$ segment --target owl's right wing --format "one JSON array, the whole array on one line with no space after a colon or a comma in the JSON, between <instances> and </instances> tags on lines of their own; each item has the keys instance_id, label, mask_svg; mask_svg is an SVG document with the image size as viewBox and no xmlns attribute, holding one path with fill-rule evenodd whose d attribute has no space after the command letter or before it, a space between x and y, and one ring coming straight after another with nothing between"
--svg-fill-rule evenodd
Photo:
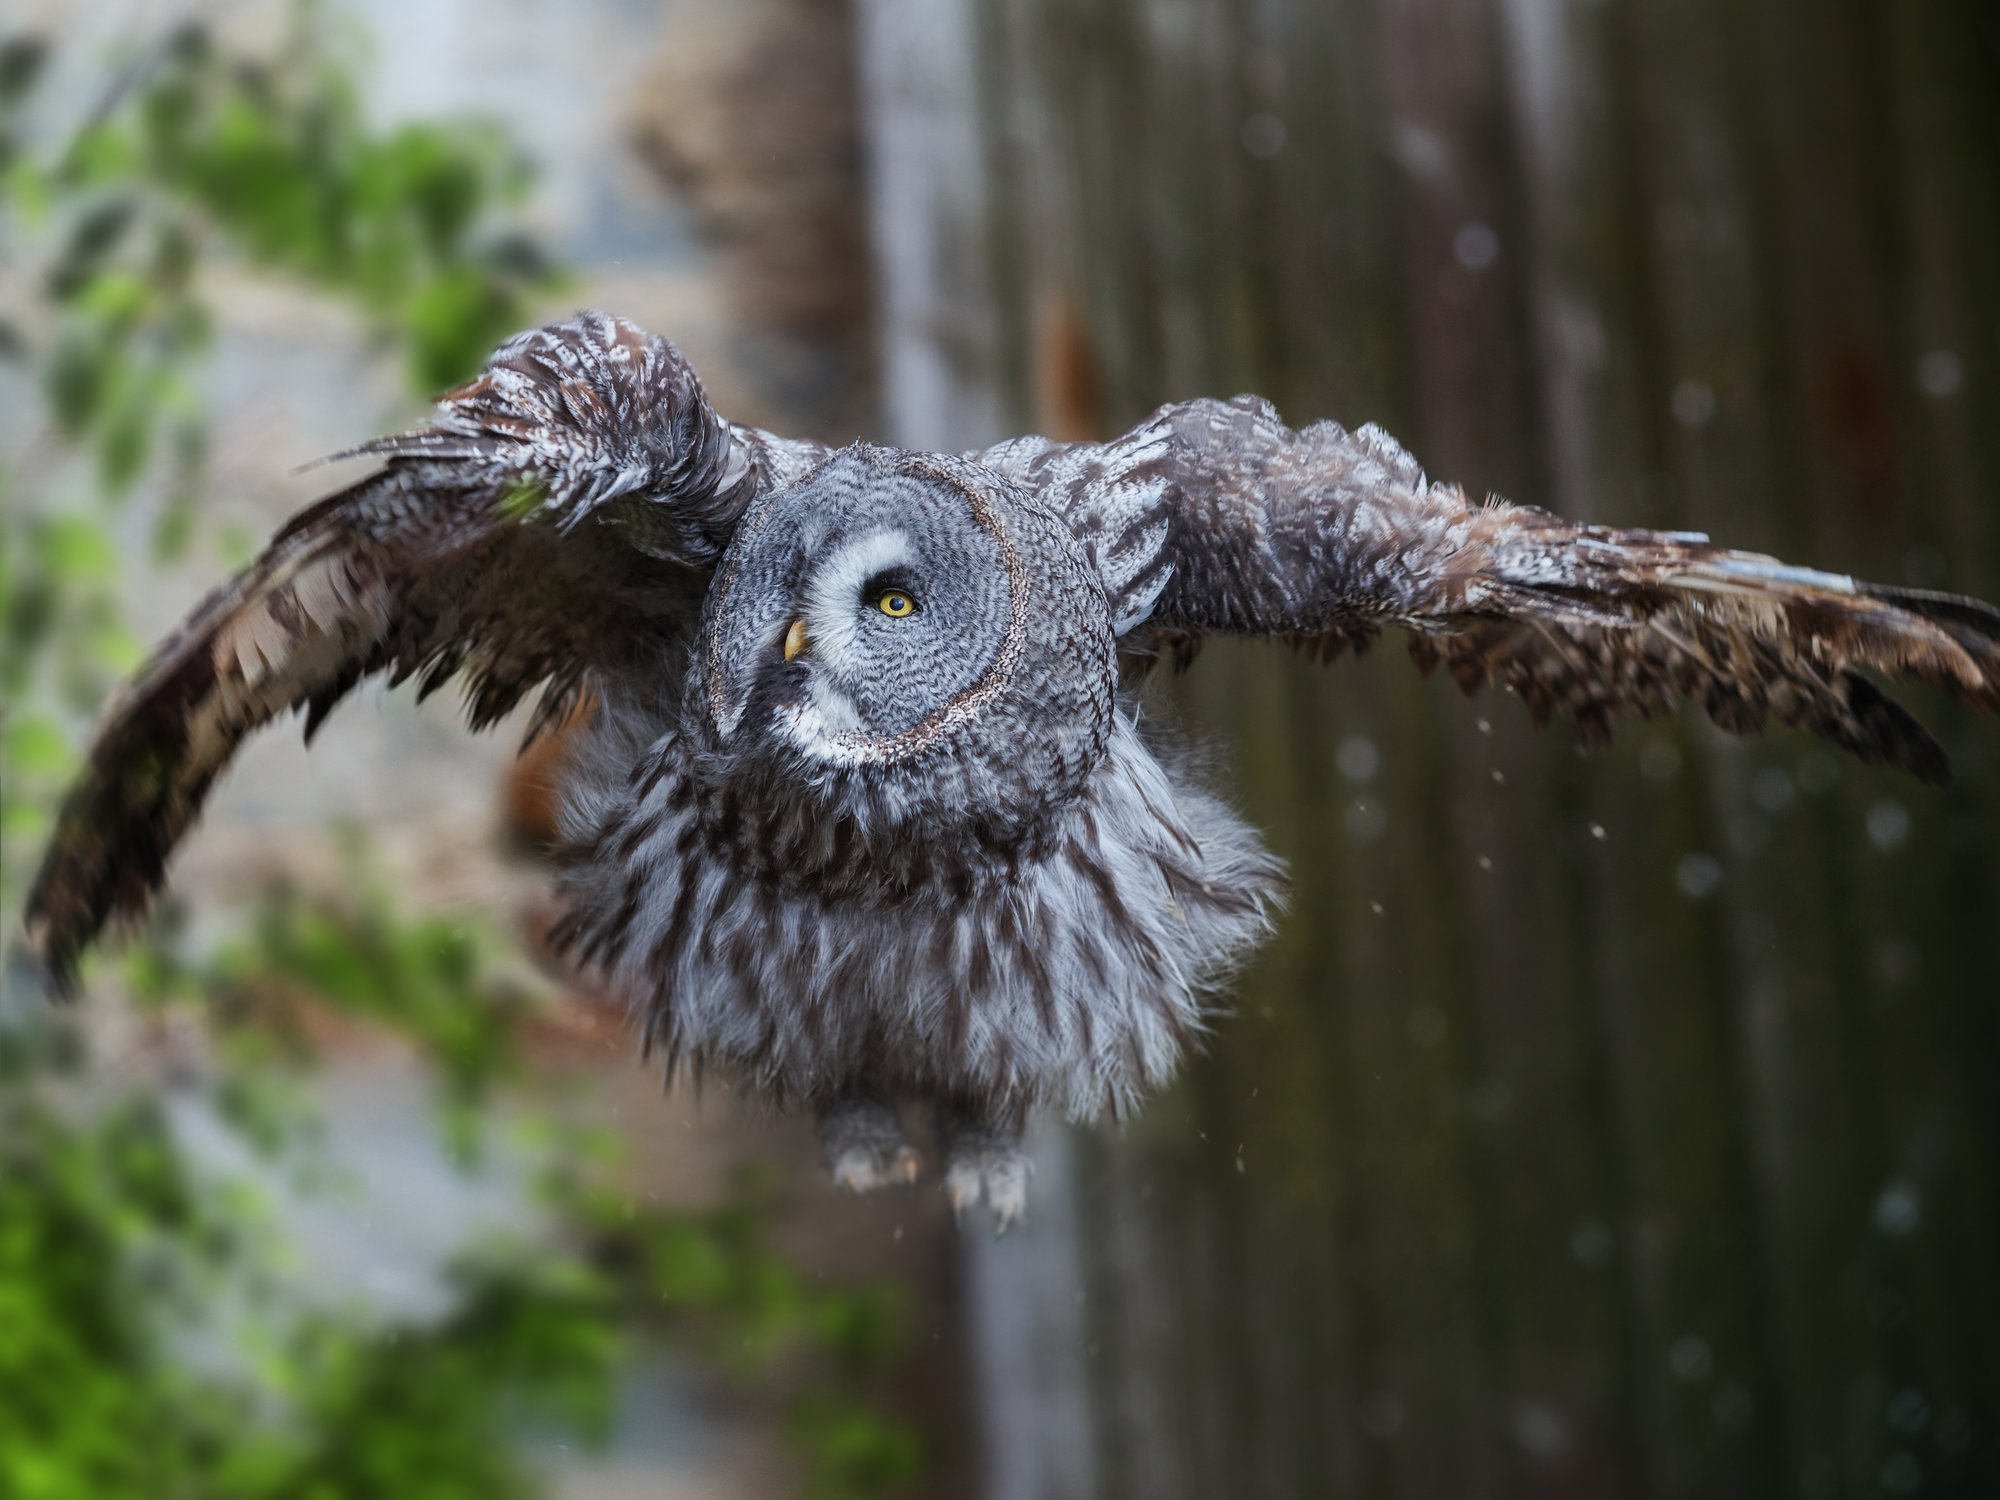
<instances>
[{"instance_id":1,"label":"owl's right wing","mask_svg":"<svg viewBox=\"0 0 2000 1500\"><path fill-rule=\"evenodd\" d=\"M619 319L587 313L503 344L476 379L443 397L430 425L344 453L383 459L381 470L295 516L246 570L207 598L113 701L63 808L27 905L28 938L58 991L72 985L77 956L109 919L140 914L163 879L167 861L241 741L274 717L303 707L307 738L363 677L418 678L420 696L462 676L471 726L484 729L539 685L544 691L534 729L564 711L595 673L644 662L693 627L714 564L748 502L815 463L821 450L723 422L674 345Z\"/></svg>"},{"instance_id":2,"label":"owl's right wing","mask_svg":"<svg viewBox=\"0 0 2000 1500\"><path fill-rule=\"evenodd\" d=\"M1945 756L1930 735L1862 673L1927 682L1988 711L2000 711L2000 610L1972 598L1873 584L1714 545L1701 535L1588 526L1527 506L1472 502L1458 486L1433 482L1387 433L1326 422L1294 431L1261 399L1169 404L1125 436L1103 444L1017 440L982 455L1062 512L1099 567L1128 658L1190 654L1211 633L1285 638L1327 656L1368 643L1386 626L1409 631L1412 654L1425 669L1442 662L1466 692L1490 683L1519 694L1538 723L1559 714L1583 741L1603 739L1617 722L1693 699L1722 727L1745 733L1774 718L1934 781L1946 775Z\"/></svg>"}]
</instances>

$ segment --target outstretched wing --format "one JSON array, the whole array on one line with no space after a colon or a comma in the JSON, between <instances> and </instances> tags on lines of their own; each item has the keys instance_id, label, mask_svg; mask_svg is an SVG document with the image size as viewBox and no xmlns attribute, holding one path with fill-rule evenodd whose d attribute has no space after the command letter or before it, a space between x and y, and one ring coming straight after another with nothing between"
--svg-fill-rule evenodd
<instances>
[{"instance_id":1,"label":"outstretched wing","mask_svg":"<svg viewBox=\"0 0 2000 1500\"><path fill-rule=\"evenodd\" d=\"M680 636L697 616L709 573L747 502L815 461L818 450L722 422L675 346L624 321L588 312L502 345L478 378L444 397L430 426L353 450L386 461L378 473L298 514L243 573L208 597L113 702L64 807L27 905L28 936L58 989L70 986L77 956L110 918L139 914L162 881L167 860L242 739L279 714L304 706L307 736L364 676L419 677L421 695L462 676L473 727L489 726L538 685L545 689L537 727L565 708L592 673L644 658Z\"/></svg>"},{"instance_id":2,"label":"outstretched wing","mask_svg":"<svg viewBox=\"0 0 2000 1500\"><path fill-rule=\"evenodd\" d=\"M1441 662L1467 692L1493 682L1520 694L1538 723L1562 715L1585 742L1604 739L1618 721L1695 700L1725 729L1750 733L1771 717L1934 781L1947 775L1945 756L1930 735L1861 673L1934 683L1990 712L2000 708L2000 611L1976 600L1857 581L1711 545L1704 536L1581 525L1530 507L1472 502L1455 486L1431 483L1411 456L1376 427L1350 432L1330 422L1293 432L1261 399L1170 404L1126 436L1104 445L1007 444L987 457L1042 489L1098 559L1131 653L1188 653L1209 633L1282 636L1328 655L1366 644L1386 625L1411 631L1411 653L1426 670Z\"/></svg>"}]
</instances>

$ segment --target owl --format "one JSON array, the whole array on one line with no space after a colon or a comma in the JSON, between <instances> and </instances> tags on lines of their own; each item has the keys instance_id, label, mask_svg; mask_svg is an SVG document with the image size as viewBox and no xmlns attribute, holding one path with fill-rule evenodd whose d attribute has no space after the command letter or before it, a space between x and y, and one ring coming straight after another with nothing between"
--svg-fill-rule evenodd
<instances>
[{"instance_id":1,"label":"owl","mask_svg":"<svg viewBox=\"0 0 2000 1500\"><path fill-rule=\"evenodd\" d=\"M920 1164L899 1123L908 1105L932 1111L945 1191L957 1211L985 1201L1002 1229L1023 1210L1028 1171L1020 1137L1031 1111L1121 1115L1166 1082L1208 1025L1231 971L1271 928L1286 876L1255 834L1145 729L1133 693L1163 660L1186 665L1211 634L1271 637L1328 657L1398 628L1420 666L1517 693L1537 722L1560 715L1586 743L1689 697L1734 732L1775 719L1934 781L1947 771L1939 745L1861 671L1936 684L1986 710L2000 707L2000 611L1968 598L1865 583L1711 545L1702 535L1587 526L1436 483L1384 432L1323 422L1294 432L1257 398L1170 404L1109 443L1020 440L957 456L858 444L837 451L723 421L672 343L590 312L509 342L419 430L363 445L377 472L295 517L247 570L204 601L113 704L66 804L27 907L28 941L59 992L106 921L138 916L239 741L279 714L302 709L306 737L362 678L464 683L472 727L486 728L539 688L530 735L562 718L580 723L564 772L558 950L631 1004L646 1044L673 1072L714 1075L777 1105L814 1114L834 1179L856 1190L916 1180Z\"/></svg>"}]
</instances>

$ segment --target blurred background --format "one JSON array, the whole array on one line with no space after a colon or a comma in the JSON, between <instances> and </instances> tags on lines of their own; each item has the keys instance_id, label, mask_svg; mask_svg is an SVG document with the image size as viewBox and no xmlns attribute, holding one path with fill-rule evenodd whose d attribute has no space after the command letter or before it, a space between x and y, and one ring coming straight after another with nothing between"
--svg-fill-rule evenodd
<instances>
[{"instance_id":1,"label":"blurred background","mask_svg":"<svg viewBox=\"0 0 2000 1500\"><path fill-rule=\"evenodd\" d=\"M1224 643L1148 705L1222 741L1246 810L1295 869L1294 911L1187 1079L1124 1130L1042 1128L1028 1224L1000 1241L954 1232L935 1188L855 1201L823 1184L807 1130L711 1095L663 1094L611 1002L569 990L541 959L550 761L378 690L331 719L309 759L291 731L255 743L216 798L156 922L90 971L87 1004L54 1012L12 968L0 1012L0 1495L11 1497L978 1497L1993 1496L2000 1483L2000 729L1912 693L1959 767L1943 793L1842 761L1795 734L1732 742L1684 716L1585 759L1510 703L1422 680L1392 645L1334 668ZM801 435L963 449L1022 430L1108 436L1167 399L1257 390L1294 421L1382 422L1440 476L1600 521L1695 529L1823 567L2000 598L2000 6L1985 0L526 0L14 0L0 24L0 918L9 934L57 797L110 685L280 519L339 480L299 464L410 420L506 333L593 304L676 338L729 416Z\"/></svg>"}]
</instances>

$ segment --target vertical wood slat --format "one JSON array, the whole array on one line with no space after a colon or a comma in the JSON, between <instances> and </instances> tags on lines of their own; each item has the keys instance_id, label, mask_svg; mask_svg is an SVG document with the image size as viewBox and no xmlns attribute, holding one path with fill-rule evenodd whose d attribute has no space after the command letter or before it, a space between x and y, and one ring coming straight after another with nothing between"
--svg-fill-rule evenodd
<instances>
[{"instance_id":1,"label":"vertical wood slat","mask_svg":"<svg viewBox=\"0 0 2000 1500\"><path fill-rule=\"evenodd\" d=\"M977 82L974 7L962 0L868 0L857 9L856 37L869 162L870 217L877 265L877 327L884 409L893 438L910 445L954 449L992 442L1000 435L1002 408L997 387L1001 339L985 247L989 189L979 119L967 106Z\"/></svg>"}]
</instances>

